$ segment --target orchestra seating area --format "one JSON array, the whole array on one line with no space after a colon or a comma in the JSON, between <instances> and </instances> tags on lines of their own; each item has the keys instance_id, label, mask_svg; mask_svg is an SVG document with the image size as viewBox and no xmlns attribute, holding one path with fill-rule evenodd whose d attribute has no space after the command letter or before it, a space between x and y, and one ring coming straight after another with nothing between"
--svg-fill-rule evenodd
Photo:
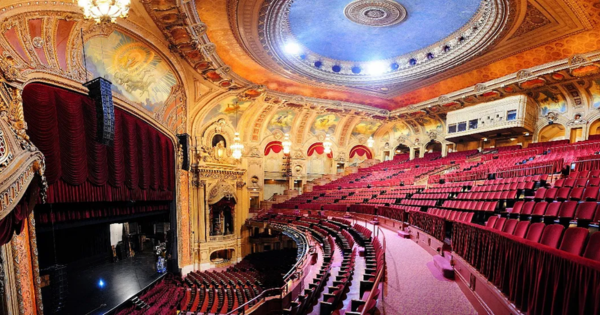
<instances>
[{"instance_id":1,"label":"orchestra seating area","mask_svg":"<svg viewBox=\"0 0 600 315\"><path fill-rule=\"evenodd\" d=\"M534 144L525 149L516 146L497 150L452 153L446 159L432 153L410 161L403 155L338 179L273 207L272 213L294 210L298 213L318 213L329 210L328 215L346 216L350 213L390 219L407 223L445 243L452 252L452 258L463 260L485 277L519 310L530 314L561 313L597 313L600 308L600 301L596 298L600 288L600 233L597 233L600 220L600 142L593 140L573 144L563 141ZM327 221L298 217L286 219L288 223L310 229L313 234L336 231L322 231ZM360 233L356 240L369 239L369 230L361 226L347 230L351 233ZM530 255L528 261L521 258L524 253Z\"/></svg>"}]
</instances>

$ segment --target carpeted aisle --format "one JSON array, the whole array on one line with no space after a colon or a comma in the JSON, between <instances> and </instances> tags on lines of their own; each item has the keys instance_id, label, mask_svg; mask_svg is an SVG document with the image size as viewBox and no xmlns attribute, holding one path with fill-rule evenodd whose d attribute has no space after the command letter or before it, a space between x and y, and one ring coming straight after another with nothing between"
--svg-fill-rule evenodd
<instances>
[{"instance_id":1,"label":"carpeted aisle","mask_svg":"<svg viewBox=\"0 0 600 315\"><path fill-rule=\"evenodd\" d=\"M378 307L382 314L390 315L395 314L403 314L407 315L414 314L478 314L454 281L437 280L426 264L431 262L433 257L412 240L402 239L394 232L385 228L381 228L385 235L386 241L387 281L384 285L384 301Z\"/></svg>"}]
</instances>

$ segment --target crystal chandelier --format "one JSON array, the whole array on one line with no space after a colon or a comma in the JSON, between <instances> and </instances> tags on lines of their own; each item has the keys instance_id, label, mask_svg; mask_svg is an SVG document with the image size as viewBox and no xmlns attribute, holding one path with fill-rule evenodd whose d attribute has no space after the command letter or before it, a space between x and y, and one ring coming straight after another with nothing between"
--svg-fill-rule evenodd
<instances>
[{"instance_id":1,"label":"crystal chandelier","mask_svg":"<svg viewBox=\"0 0 600 315\"><path fill-rule=\"evenodd\" d=\"M374 144L374 140L372 136L367 140L367 146L370 148L372 148Z\"/></svg>"},{"instance_id":2,"label":"crystal chandelier","mask_svg":"<svg viewBox=\"0 0 600 315\"><path fill-rule=\"evenodd\" d=\"M331 148L332 144L330 135L328 134L327 133L326 138L324 142L323 141L324 153L327 154L331 153Z\"/></svg>"},{"instance_id":3,"label":"crystal chandelier","mask_svg":"<svg viewBox=\"0 0 600 315\"><path fill-rule=\"evenodd\" d=\"M290 139L289 133L288 135L287 132L284 136L284 139L282 143L283 151L284 154L289 154L292 143Z\"/></svg>"},{"instance_id":4,"label":"crystal chandelier","mask_svg":"<svg viewBox=\"0 0 600 315\"><path fill-rule=\"evenodd\" d=\"M127 18L130 4L130 0L78 0L78 4L83 10L84 17L87 19L94 19L98 23L110 22L115 23L118 17Z\"/></svg>"},{"instance_id":5,"label":"crystal chandelier","mask_svg":"<svg viewBox=\"0 0 600 315\"><path fill-rule=\"evenodd\" d=\"M240 159L242 156L242 152L244 148L244 146L240 141L239 133L237 132L235 132L234 142L231 146L232 151L233 150L232 154L233 158L238 159Z\"/></svg>"}]
</instances>

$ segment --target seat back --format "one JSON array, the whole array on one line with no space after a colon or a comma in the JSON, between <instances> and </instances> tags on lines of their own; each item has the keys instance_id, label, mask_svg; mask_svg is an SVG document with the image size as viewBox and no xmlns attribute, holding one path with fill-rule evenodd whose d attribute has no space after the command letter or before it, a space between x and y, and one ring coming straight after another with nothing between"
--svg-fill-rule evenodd
<instances>
[{"instance_id":1,"label":"seat back","mask_svg":"<svg viewBox=\"0 0 600 315\"><path fill-rule=\"evenodd\" d=\"M502 231L503 228L506 221L506 219L505 217L501 217L499 218L498 218L493 228L497 230Z\"/></svg>"},{"instance_id":2,"label":"seat back","mask_svg":"<svg viewBox=\"0 0 600 315\"><path fill-rule=\"evenodd\" d=\"M564 226L557 224L550 224L545 227L540 239L539 243L553 248L557 248L560 243L561 238L564 230Z\"/></svg>"},{"instance_id":3,"label":"seat back","mask_svg":"<svg viewBox=\"0 0 600 315\"><path fill-rule=\"evenodd\" d=\"M596 261L600 261L600 233L596 232L597 233L594 233L590 236L589 241L584 252L583 257L595 260Z\"/></svg>"},{"instance_id":4,"label":"seat back","mask_svg":"<svg viewBox=\"0 0 600 315\"><path fill-rule=\"evenodd\" d=\"M525 239L535 242L539 242L541 236L544 229L545 225L544 223L534 223L529 226Z\"/></svg>"},{"instance_id":5,"label":"seat back","mask_svg":"<svg viewBox=\"0 0 600 315\"><path fill-rule=\"evenodd\" d=\"M518 214L520 214L522 210L524 203L524 201L519 201L515 202L511 213Z\"/></svg>"},{"instance_id":6,"label":"seat back","mask_svg":"<svg viewBox=\"0 0 600 315\"><path fill-rule=\"evenodd\" d=\"M490 228L493 228L498 218L497 216L491 216L486 223L486 226Z\"/></svg>"},{"instance_id":7,"label":"seat back","mask_svg":"<svg viewBox=\"0 0 600 315\"><path fill-rule=\"evenodd\" d=\"M554 217L558 216L559 211L562 204L561 202L551 202L553 203L549 203L547 207L544 215L550 217Z\"/></svg>"},{"instance_id":8,"label":"seat back","mask_svg":"<svg viewBox=\"0 0 600 315\"><path fill-rule=\"evenodd\" d=\"M560 208L558 216L562 218L573 218L576 208L578 204L576 201L566 201L568 202L563 202L561 208Z\"/></svg>"},{"instance_id":9,"label":"seat back","mask_svg":"<svg viewBox=\"0 0 600 315\"><path fill-rule=\"evenodd\" d=\"M567 229L564 234L564 236L559 249L579 256L581 255L585 247L586 242L589 234L589 230L585 228L577 227L573 227Z\"/></svg>"},{"instance_id":10,"label":"seat back","mask_svg":"<svg viewBox=\"0 0 600 315\"><path fill-rule=\"evenodd\" d=\"M513 234L517 225L519 222L515 219L508 219L505 223L503 228L502 231L509 234Z\"/></svg>"},{"instance_id":11,"label":"seat back","mask_svg":"<svg viewBox=\"0 0 600 315\"><path fill-rule=\"evenodd\" d=\"M576 211L575 215L575 219L580 220L592 220L596 211L597 206L597 202L584 202L580 204L579 204Z\"/></svg>"},{"instance_id":12,"label":"seat back","mask_svg":"<svg viewBox=\"0 0 600 315\"><path fill-rule=\"evenodd\" d=\"M541 216L545 213L548 202L538 202L535 206L533 210L532 215L536 215Z\"/></svg>"},{"instance_id":13,"label":"seat back","mask_svg":"<svg viewBox=\"0 0 600 315\"><path fill-rule=\"evenodd\" d=\"M534 202L536 201L530 201L525 203L522 210L521 209L521 214L526 215L531 215L534 207L536 203Z\"/></svg>"}]
</instances>

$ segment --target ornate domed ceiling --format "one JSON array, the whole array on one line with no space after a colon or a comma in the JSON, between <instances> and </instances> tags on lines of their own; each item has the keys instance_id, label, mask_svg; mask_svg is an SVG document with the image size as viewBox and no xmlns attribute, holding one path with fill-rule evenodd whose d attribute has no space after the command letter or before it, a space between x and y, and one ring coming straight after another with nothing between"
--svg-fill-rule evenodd
<instances>
[{"instance_id":1,"label":"ornate domed ceiling","mask_svg":"<svg viewBox=\"0 0 600 315\"><path fill-rule=\"evenodd\" d=\"M342 0L295 0L289 6L289 13L281 21L283 29L288 23L290 34L285 35L291 40L295 40L318 58L318 55L332 60L358 62L386 59L391 59L420 50L444 40L455 32L471 22L482 1L476 0L458 0L454 1L436 0L427 1L407 0L358 0L354 1Z\"/></svg>"},{"instance_id":2,"label":"ornate domed ceiling","mask_svg":"<svg viewBox=\"0 0 600 315\"><path fill-rule=\"evenodd\" d=\"M231 72L255 84L262 84L269 90L297 96L357 103L389 110L416 104L525 69L593 50L589 48L573 50L564 47L574 47L566 39L595 28L589 18L594 16L593 0L459 0L454 1L384 0L205 0L195 2L199 17L205 24L207 37L215 44L217 53Z\"/></svg>"},{"instance_id":3,"label":"ornate domed ceiling","mask_svg":"<svg viewBox=\"0 0 600 315\"><path fill-rule=\"evenodd\" d=\"M281 66L272 69L283 74L293 74L295 79L307 82L319 82L355 88L383 95L394 94L401 83L427 77L460 64L485 50L495 41L505 28L509 19L508 0L462 0L454 1L434 0L428 1L402 0L280 0L263 2L258 26L258 34L264 50L272 60ZM260 52L250 51L257 60L263 60Z\"/></svg>"}]
</instances>

